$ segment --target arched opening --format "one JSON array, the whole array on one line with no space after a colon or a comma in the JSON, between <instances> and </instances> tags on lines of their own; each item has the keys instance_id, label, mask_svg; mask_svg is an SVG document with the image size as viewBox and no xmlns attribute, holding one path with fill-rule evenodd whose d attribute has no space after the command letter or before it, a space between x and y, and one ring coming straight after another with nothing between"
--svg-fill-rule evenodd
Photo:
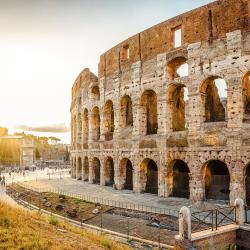
<instances>
[{"instance_id":1,"label":"arched opening","mask_svg":"<svg viewBox=\"0 0 250 250\"><path fill-rule=\"evenodd\" d=\"M206 199L225 200L229 200L229 196L230 190L229 191L230 179L230 175L227 166L224 162L217 160L211 160L204 165L205 179L204 181L205 185L205 195Z\"/></svg>"},{"instance_id":2,"label":"arched opening","mask_svg":"<svg viewBox=\"0 0 250 250\"><path fill-rule=\"evenodd\" d=\"M89 164L88 157L86 157L84 158L83 171L83 175L82 179L85 181L88 181L89 177Z\"/></svg>"},{"instance_id":3,"label":"arched opening","mask_svg":"<svg viewBox=\"0 0 250 250\"><path fill-rule=\"evenodd\" d=\"M82 161L81 157L78 157L78 158L77 162L78 160L77 165L77 174L76 178L77 180L81 180L82 178Z\"/></svg>"},{"instance_id":4,"label":"arched opening","mask_svg":"<svg viewBox=\"0 0 250 250\"><path fill-rule=\"evenodd\" d=\"M92 165L93 177L93 183L96 184L100 184L100 162L98 158L94 158L92 161Z\"/></svg>"},{"instance_id":5,"label":"arched opening","mask_svg":"<svg viewBox=\"0 0 250 250\"><path fill-rule=\"evenodd\" d=\"M120 176L122 180L122 183L123 189L132 190L133 190L133 169L132 162L127 158L125 158L121 160L120 165Z\"/></svg>"},{"instance_id":6,"label":"arched opening","mask_svg":"<svg viewBox=\"0 0 250 250\"><path fill-rule=\"evenodd\" d=\"M144 191L147 193L158 194L158 168L156 162L151 159L146 159L141 163L140 168L140 180L142 187L142 191Z\"/></svg>"},{"instance_id":7,"label":"arched opening","mask_svg":"<svg viewBox=\"0 0 250 250\"><path fill-rule=\"evenodd\" d=\"M120 111L121 127L123 128L134 125L133 124L133 120L132 103L131 98L128 96L126 95L122 97L120 103Z\"/></svg>"},{"instance_id":8,"label":"arched opening","mask_svg":"<svg viewBox=\"0 0 250 250\"><path fill-rule=\"evenodd\" d=\"M109 100L105 103L104 110L104 122L105 136L105 140L107 140L108 141L113 139L114 125L114 115L113 104L111 100Z\"/></svg>"},{"instance_id":9,"label":"arched opening","mask_svg":"<svg viewBox=\"0 0 250 250\"><path fill-rule=\"evenodd\" d=\"M88 143L89 127L88 115L88 111L85 107L83 115L83 140L84 148L87 148Z\"/></svg>"},{"instance_id":10,"label":"arched opening","mask_svg":"<svg viewBox=\"0 0 250 250\"><path fill-rule=\"evenodd\" d=\"M224 79L216 77L210 77L202 84L201 88L202 100L205 112L204 111L205 122L217 122L224 121L226 120L227 94L227 85Z\"/></svg>"},{"instance_id":11,"label":"arched opening","mask_svg":"<svg viewBox=\"0 0 250 250\"><path fill-rule=\"evenodd\" d=\"M100 99L100 93L99 88L96 84L96 86L93 86L91 90L91 99L95 101L99 101Z\"/></svg>"},{"instance_id":12,"label":"arched opening","mask_svg":"<svg viewBox=\"0 0 250 250\"><path fill-rule=\"evenodd\" d=\"M250 72L249 72L244 76L243 81L243 105L244 109L243 122L250 123Z\"/></svg>"},{"instance_id":13,"label":"arched opening","mask_svg":"<svg viewBox=\"0 0 250 250\"><path fill-rule=\"evenodd\" d=\"M246 200L247 206L250 206L250 163L249 163L246 168L245 176L246 174L245 178L246 194Z\"/></svg>"},{"instance_id":14,"label":"arched opening","mask_svg":"<svg viewBox=\"0 0 250 250\"><path fill-rule=\"evenodd\" d=\"M172 85L169 87L168 96L168 102L170 106L171 115L172 119L172 130L175 131L182 131L186 129L185 114L186 104L187 106L188 100L188 89L184 86L186 85L179 84L177 85Z\"/></svg>"},{"instance_id":15,"label":"arched opening","mask_svg":"<svg viewBox=\"0 0 250 250\"><path fill-rule=\"evenodd\" d=\"M188 66L186 58L182 57L177 57L170 61L167 65L167 69L168 75L171 80L175 80L173 79L186 76L188 76Z\"/></svg>"},{"instance_id":16,"label":"arched opening","mask_svg":"<svg viewBox=\"0 0 250 250\"><path fill-rule=\"evenodd\" d=\"M105 185L108 186L113 186L114 182L114 163L112 158L110 157L108 157L105 162L104 169L104 177Z\"/></svg>"},{"instance_id":17,"label":"arched opening","mask_svg":"<svg viewBox=\"0 0 250 250\"><path fill-rule=\"evenodd\" d=\"M141 99L142 113L142 117L141 121L143 125L144 124L146 130L145 133L147 135L153 134L157 134L158 125L157 110L157 97L156 93L152 90L146 90L142 95Z\"/></svg>"},{"instance_id":18,"label":"arched opening","mask_svg":"<svg viewBox=\"0 0 250 250\"><path fill-rule=\"evenodd\" d=\"M173 195L174 197L189 198L189 192L190 194L189 187L189 173L190 173L189 169L187 165L184 161L180 160L175 160L173 163Z\"/></svg>"},{"instance_id":19,"label":"arched opening","mask_svg":"<svg viewBox=\"0 0 250 250\"><path fill-rule=\"evenodd\" d=\"M98 107L94 107L92 111L92 131L93 129L92 133L93 139L94 141L98 141L100 138L100 114L99 109Z\"/></svg>"}]
</instances>

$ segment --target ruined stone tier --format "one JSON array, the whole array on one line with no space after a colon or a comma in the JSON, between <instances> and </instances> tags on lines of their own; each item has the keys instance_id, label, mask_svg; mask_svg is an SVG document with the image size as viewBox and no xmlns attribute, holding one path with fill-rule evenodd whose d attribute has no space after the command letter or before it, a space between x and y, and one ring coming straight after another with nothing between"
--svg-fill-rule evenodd
<instances>
[{"instance_id":1,"label":"ruined stone tier","mask_svg":"<svg viewBox=\"0 0 250 250\"><path fill-rule=\"evenodd\" d=\"M136 192L147 192L165 196L186 197L195 201L207 199L221 199L233 201L238 197L245 199L250 196L250 46L249 16L249 1L219 1L192 11L157 25L123 42L102 55L99 67L98 77L85 68L77 78L72 89L71 118L71 129L72 139L71 143L72 177L103 185L111 185L118 189L130 189Z\"/></svg>"}]
</instances>

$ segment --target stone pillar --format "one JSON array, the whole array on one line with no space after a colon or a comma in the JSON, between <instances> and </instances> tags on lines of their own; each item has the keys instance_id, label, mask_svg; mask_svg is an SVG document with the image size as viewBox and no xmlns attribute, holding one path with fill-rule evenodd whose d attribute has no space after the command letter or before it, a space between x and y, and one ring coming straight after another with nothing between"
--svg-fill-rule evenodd
<instances>
[{"instance_id":1,"label":"stone pillar","mask_svg":"<svg viewBox=\"0 0 250 250\"><path fill-rule=\"evenodd\" d=\"M113 103L114 117L114 128L113 139L115 139L119 138L120 130L119 118L120 114L119 99L118 101L114 101Z\"/></svg>"},{"instance_id":2,"label":"stone pillar","mask_svg":"<svg viewBox=\"0 0 250 250\"><path fill-rule=\"evenodd\" d=\"M169 119L167 111L167 104L165 91L164 93L163 91L164 95L158 96L157 102L157 106L158 112L157 110L158 116L158 129L157 134L160 135L166 135L167 131L169 131L168 125L167 122Z\"/></svg>"},{"instance_id":3,"label":"stone pillar","mask_svg":"<svg viewBox=\"0 0 250 250\"><path fill-rule=\"evenodd\" d=\"M204 186L205 186L203 177L200 169L201 169L202 166L199 166L199 161L194 161L194 165L192 166L191 164L188 168L193 169L193 172L190 176L189 184L190 190L190 200L192 200L192 202L197 202L205 200L205 193Z\"/></svg>"},{"instance_id":4,"label":"stone pillar","mask_svg":"<svg viewBox=\"0 0 250 250\"><path fill-rule=\"evenodd\" d=\"M114 159L113 157L114 171L114 184L116 189L120 189L118 188L120 185L120 180L119 169L119 165L117 159L117 157L115 157Z\"/></svg>"},{"instance_id":5,"label":"stone pillar","mask_svg":"<svg viewBox=\"0 0 250 250\"><path fill-rule=\"evenodd\" d=\"M245 221L245 214L244 201L242 199L238 198L237 198L234 203L234 205L236 208L236 223L239 225L244 225Z\"/></svg>"},{"instance_id":6,"label":"stone pillar","mask_svg":"<svg viewBox=\"0 0 250 250\"><path fill-rule=\"evenodd\" d=\"M137 161L135 166L133 166L133 192L140 193L141 191L140 176L140 165L138 163Z\"/></svg>"},{"instance_id":7,"label":"stone pillar","mask_svg":"<svg viewBox=\"0 0 250 250\"><path fill-rule=\"evenodd\" d=\"M104 114L104 107L103 105L100 109L100 139L101 141L105 141L105 129Z\"/></svg>"},{"instance_id":8,"label":"stone pillar","mask_svg":"<svg viewBox=\"0 0 250 250\"><path fill-rule=\"evenodd\" d=\"M94 175L93 171L94 173L94 170L92 164L90 164L89 167L89 173L88 182L91 184L93 184Z\"/></svg>"},{"instance_id":9,"label":"stone pillar","mask_svg":"<svg viewBox=\"0 0 250 250\"><path fill-rule=\"evenodd\" d=\"M229 164L231 165L231 170L232 170L230 174L231 174L230 179L230 204L233 205L236 199L239 198L243 200L245 200L246 196L245 187L244 168L244 165L240 159L238 160L233 161Z\"/></svg>"},{"instance_id":10,"label":"stone pillar","mask_svg":"<svg viewBox=\"0 0 250 250\"><path fill-rule=\"evenodd\" d=\"M184 206L185 207L182 207L179 213L179 239L182 240L188 239L189 241L191 238L191 215L190 210L189 208Z\"/></svg>"},{"instance_id":11,"label":"stone pillar","mask_svg":"<svg viewBox=\"0 0 250 250\"><path fill-rule=\"evenodd\" d=\"M137 136L141 135L141 129L140 124L141 126L140 119L141 108L140 101L140 97L139 100L132 100L133 106L133 130L132 132L133 136Z\"/></svg>"},{"instance_id":12,"label":"stone pillar","mask_svg":"<svg viewBox=\"0 0 250 250\"><path fill-rule=\"evenodd\" d=\"M92 143L94 141L93 134L93 117L92 110L89 110L88 115L88 122L89 132L88 139L88 143Z\"/></svg>"},{"instance_id":13,"label":"stone pillar","mask_svg":"<svg viewBox=\"0 0 250 250\"><path fill-rule=\"evenodd\" d=\"M105 176L105 160L101 160L100 158L100 165L101 163L100 170L100 184L101 186L105 186L105 181L106 183Z\"/></svg>"}]
</instances>

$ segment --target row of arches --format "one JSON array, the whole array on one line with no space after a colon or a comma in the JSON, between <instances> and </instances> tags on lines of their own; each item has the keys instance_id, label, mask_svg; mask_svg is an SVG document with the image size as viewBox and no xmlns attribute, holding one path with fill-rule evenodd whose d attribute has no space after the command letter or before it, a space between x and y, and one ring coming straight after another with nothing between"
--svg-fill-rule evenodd
<instances>
[{"instance_id":1,"label":"row of arches","mask_svg":"<svg viewBox=\"0 0 250 250\"><path fill-rule=\"evenodd\" d=\"M224 79L214 76L212 76L203 82L200 89L201 99L201 104L203 108L202 116L204 117L204 122L219 122L227 120L227 85ZM182 131L187 129L186 113L188 102L188 92L186 86L182 84L171 84L168 89L167 102L171 120L171 127L173 131ZM157 105L157 95L155 91L151 89L143 91L140 101L140 125L142 133L146 135L157 134L158 130L158 119L159 113ZM89 120L91 121L92 137L93 141L98 141L100 138L100 130L101 120L99 107L95 106L92 110L90 118L89 113L87 108L85 108L82 114L75 115L73 118L72 132L74 140L76 140L77 134L84 142L88 141L89 131ZM122 134L122 130L133 126L134 122L133 105L131 97L125 94L120 100L120 107L119 124ZM112 100L107 100L104 105L103 112L103 127L104 139L108 141L113 139L113 135L115 128L115 121L114 106ZM243 122L250 122L250 72L243 77Z\"/></svg>"},{"instance_id":2,"label":"row of arches","mask_svg":"<svg viewBox=\"0 0 250 250\"><path fill-rule=\"evenodd\" d=\"M124 158L120 161L117 169L115 169L114 162L112 157L107 157L105 160L102 169L100 160L96 157L93 158L91 162L91 166L89 166L88 156L82 161L81 157L73 159L72 177L93 183L112 187L120 189L135 190L135 185L140 187L138 191L155 194L158 194L159 186L159 169L156 162L153 159L147 158L142 161L139 166L138 176L136 176L137 171L130 160L128 158ZM223 161L217 160L211 160L203 164L202 171L203 187L206 199L225 200L229 200L230 190L230 174L227 165ZM190 170L187 164L182 160L173 160L170 165L171 170L167 176L168 182L172 188L169 196L185 198L190 198L190 181L191 179ZM245 178L246 198L250 196L250 164L248 164L245 173ZM247 198L247 203L250 204L250 199ZM76 160L79 163L76 165Z\"/></svg>"}]
</instances>

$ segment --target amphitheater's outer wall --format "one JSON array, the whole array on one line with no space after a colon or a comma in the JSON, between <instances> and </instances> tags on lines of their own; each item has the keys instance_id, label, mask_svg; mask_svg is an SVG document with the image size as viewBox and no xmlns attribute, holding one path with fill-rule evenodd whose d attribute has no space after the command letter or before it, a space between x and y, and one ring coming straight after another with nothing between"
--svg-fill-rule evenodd
<instances>
[{"instance_id":1,"label":"amphitheater's outer wall","mask_svg":"<svg viewBox=\"0 0 250 250\"><path fill-rule=\"evenodd\" d=\"M173 178L172 162L178 159L182 160L187 164L190 171L190 198L194 201L203 200L205 196L203 165L210 160L220 160L227 164L230 175L230 201L233 202L236 197L246 198L245 185L245 170L250 161L250 123L243 123L243 79L250 69L249 1L237 0L226 0L213 3L171 19L142 32L130 38L106 52L100 58L98 79L87 69L83 70L76 80L72 89L71 119L72 139L72 148L71 152L72 166L72 177L84 176L85 157L88 157L88 181L93 183L93 159L97 157L100 161L100 184L104 186L105 165L108 157L112 157L114 164L114 183L118 189L122 188L122 171L120 163L123 158L128 158L133 166L133 191L138 192L143 192L141 170L141 164L145 158L154 160L158 167L158 195L167 197L172 194ZM226 120L222 122L204 122L204 110L201 89L202 83L211 76L221 77L227 82L227 103ZM169 104L168 93L171 86L181 84L187 87L189 95L188 104L185 109L186 130L180 131L174 131L172 125L172 117L173 113ZM157 97L157 117L158 125L157 134L145 135L145 115L142 110L141 98L145 90L153 90ZM121 119L120 100L125 95L129 96L133 104L133 122L132 131L127 133L121 126ZM167 70L167 66L171 60L178 57L185 58L189 69L188 76L171 79ZM104 107L107 100L111 100L113 104L114 116L113 140L106 140L105 134ZM179 26L182 30L182 47L172 48L171 31ZM93 111L94 107L98 107L100 116L100 136L98 140L94 139ZM93 86L98 86L100 95L98 99L93 98L92 91ZM84 110L88 111L86 125L83 120L79 123L77 119L84 116ZM128 47L130 51L130 58L124 58L123 49ZM82 166L81 174L77 169Z\"/></svg>"}]
</instances>

